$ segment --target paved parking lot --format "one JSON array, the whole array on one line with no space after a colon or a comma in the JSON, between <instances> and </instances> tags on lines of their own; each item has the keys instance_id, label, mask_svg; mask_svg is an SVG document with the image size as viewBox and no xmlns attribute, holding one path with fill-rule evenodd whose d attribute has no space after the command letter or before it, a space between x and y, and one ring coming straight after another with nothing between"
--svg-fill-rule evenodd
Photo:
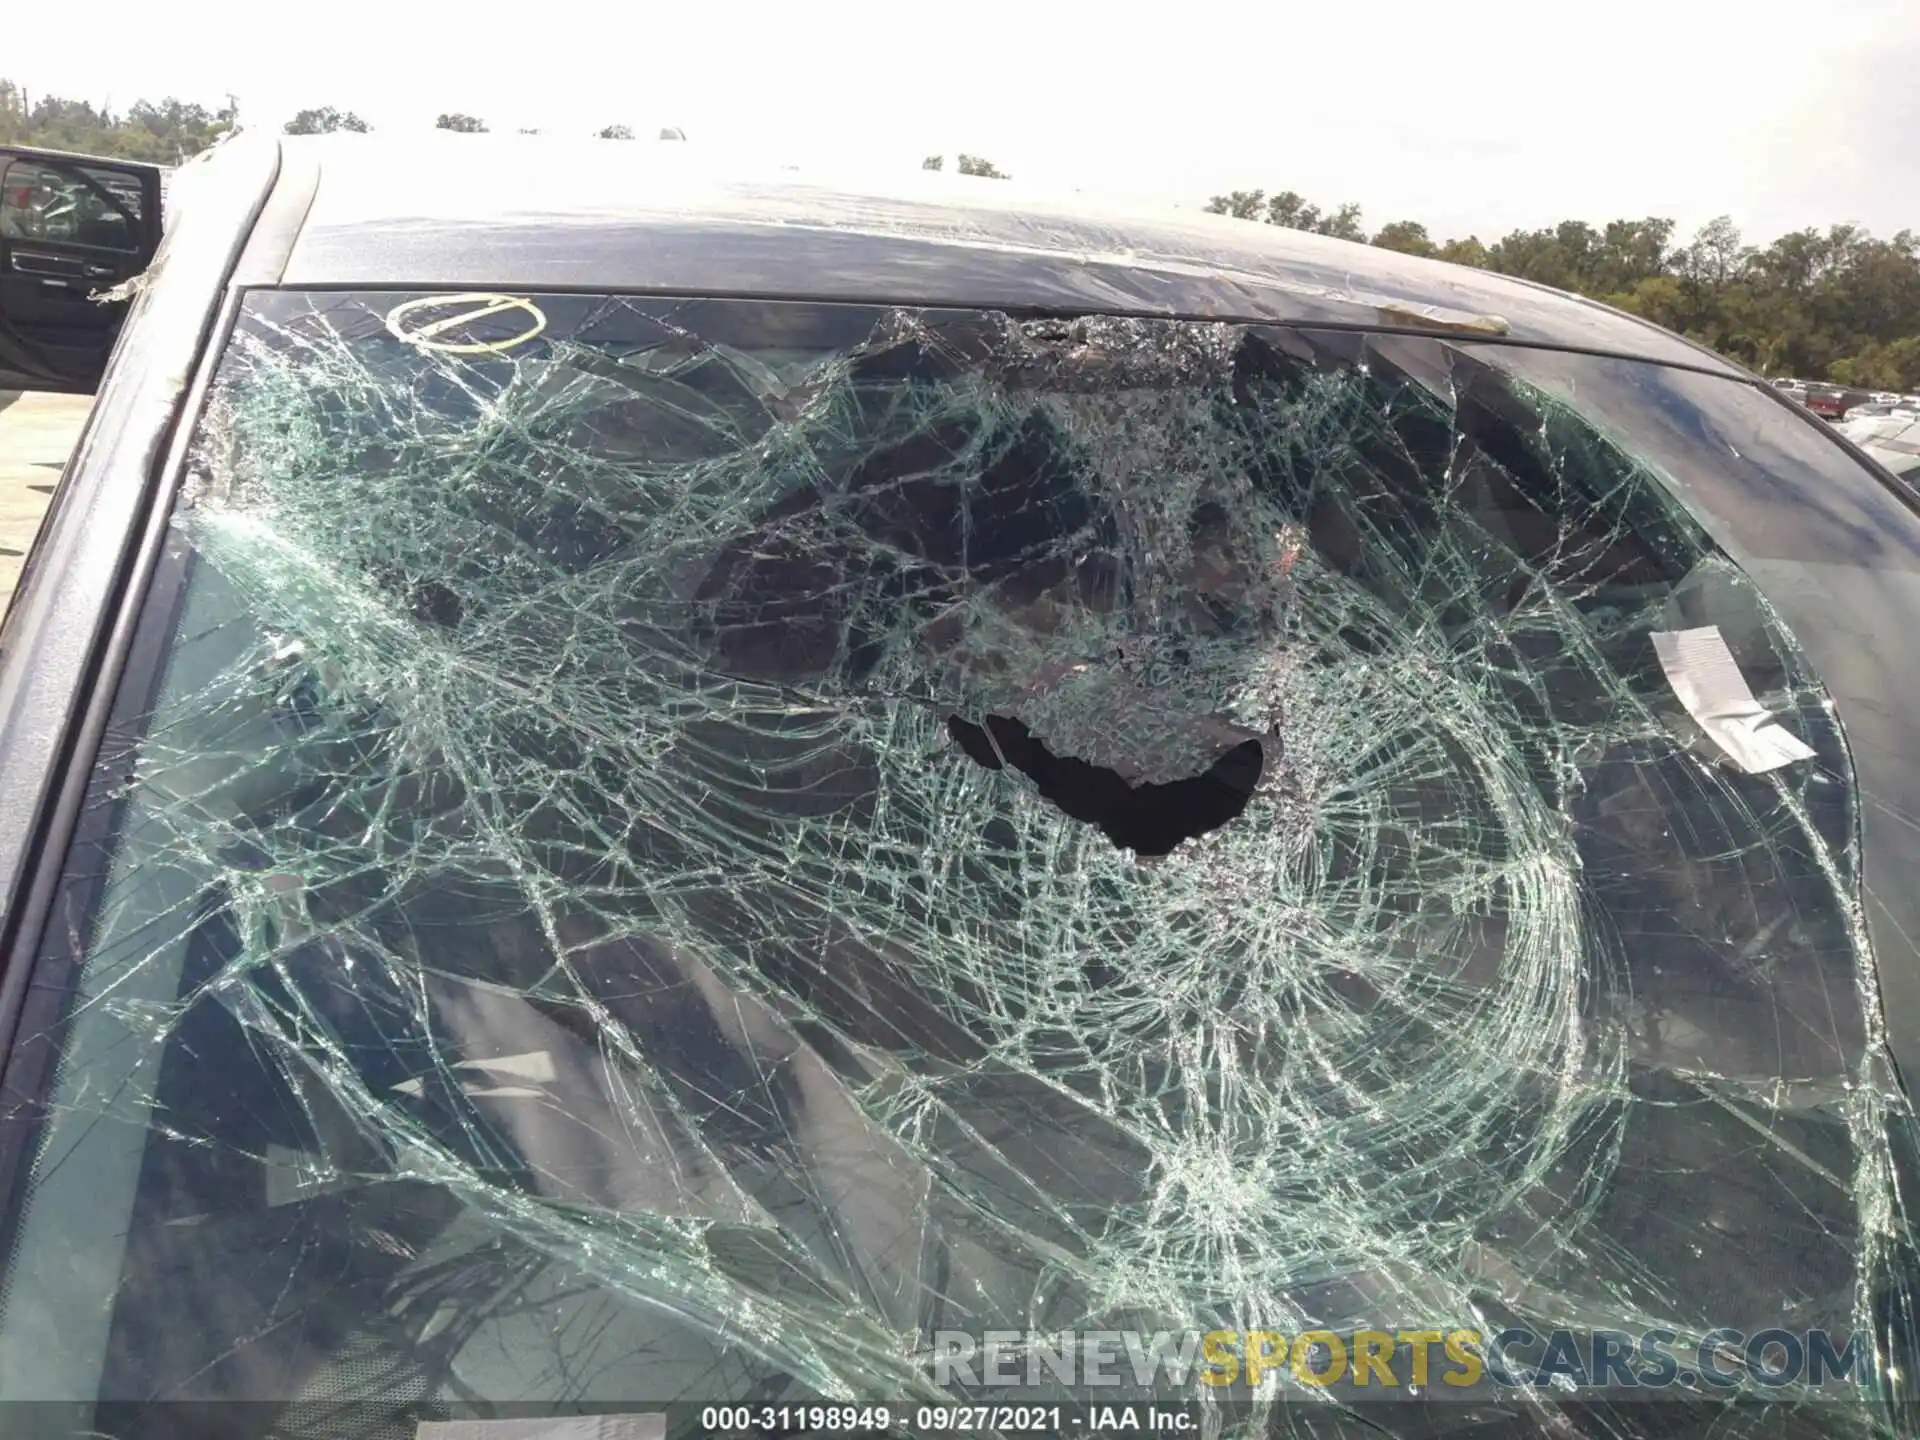
<instances>
[{"instance_id":1,"label":"paved parking lot","mask_svg":"<svg viewBox=\"0 0 1920 1440\"><path fill-rule=\"evenodd\" d=\"M23 568L25 558L91 404L91 398L0 391L0 613L4 612Z\"/></svg>"}]
</instances>

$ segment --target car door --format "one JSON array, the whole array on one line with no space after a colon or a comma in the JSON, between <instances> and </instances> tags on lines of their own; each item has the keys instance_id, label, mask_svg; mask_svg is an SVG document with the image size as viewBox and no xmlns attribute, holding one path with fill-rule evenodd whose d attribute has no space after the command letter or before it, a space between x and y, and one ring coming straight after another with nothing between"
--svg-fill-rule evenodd
<instances>
[{"instance_id":1,"label":"car door","mask_svg":"<svg viewBox=\"0 0 1920 1440\"><path fill-rule=\"evenodd\" d=\"M125 301L104 302L96 298L143 271L157 250L161 228L161 171L153 165L14 147L0 147L0 388L88 394L97 386L128 309Z\"/></svg>"}]
</instances>

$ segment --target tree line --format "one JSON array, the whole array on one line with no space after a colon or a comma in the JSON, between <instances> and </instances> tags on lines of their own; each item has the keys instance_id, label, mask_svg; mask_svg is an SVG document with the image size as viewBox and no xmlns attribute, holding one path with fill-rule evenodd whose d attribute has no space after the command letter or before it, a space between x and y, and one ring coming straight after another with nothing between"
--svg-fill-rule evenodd
<instances>
[{"instance_id":1,"label":"tree line","mask_svg":"<svg viewBox=\"0 0 1920 1440\"><path fill-rule=\"evenodd\" d=\"M1357 204L1324 209L1289 189L1270 194L1257 188L1213 196L1205 209L1247 221L1289 227L1506 274L1592 297L1694 338L1768 376L1789 375L1875 389L1920 391L1920 239L1907 229L1886 240L1850 223L1797 230L1763 245L1750 245L1728 217L1712 220L1681 244L1670 218L1617 219L1598 227L1578 219L1535 230L1514 230L1487 245L1477 236L1439 241L1418 221L1397 219L1369 233ZM173 98L136 102L123 113L55 96L32 96L18 85L0 79L0 144L19 144L176 165L240 127L234 98L217 110ZM302 110L283 126L287 134L366 132L372 127L351 110L325 106ZM436 128L463 133L487 133L485 119L456 111L438 115ZM963 175L1008 178L990 159L960 153L954 167ZM635 130L617 122L592 133L606 140L634 140ZM944 170L947 157L934 154L921 163L928 170ZM668 126L658 138L683 141L685 132Z\"/></svg>"},{"instance_id":2,"label":"tree line","mask_svg":"<svg viewBox=\"0 0 1920 1440\"><path fill-rule=\"evenodd\" d=\"M208 147L238 127L238 105L231 95L218 111L175 99L136 102L122 115L86 102L45 95L33 98L22 86L0 79L0 144L29 145L173 166Z\"/></svg>"},{"instance_id":3,"label":"tree line","mask_svg":"<svg viewBox=\"0 0 1920 1440\"><path fill-rule=\"evenodd\" d=\"M288 134L313 134L344 130L366 132L370 127L351 112L338 112L326 109L300 111L284 128ZM460 133L490 133L490 127L483 119L463 113L440 113L433 128ZM619 140L636 139L635 131L627 125L615 123L592 132L595 138ZM661 127L657 135L659 140L686 140L685 132L677 127ZM539 135L547 133L536 127L521 127L516 133L523 135Z\"/></svg>"},{"instance_id":4,"label":"tree line","mask_svg":"<svg viewBox=\"0 0 1920 1440\"><path fill-rule=\"evenodd\" d=\"M1676 242L1674 220L1656 217L1612 220L1600 228L1576 219L1535 230L1515 230L1488 245L1475 236L1438 242L1420 222L1401 219L1368 234L1356 204L1325 212L1290 190L1270 196L1255 189L1214 196L1205 209L1241 219L1295 228L1490 270L1581 294L1636 314L1704 343L1766 376L1796 376L1879 390L1920 391L1920 237L1906 229L1885 240L1851 223L1793 231L1765 245L1749 245L1729 217L1712 219L1682 244Z\"/></svg>"},{"instance_id":5,"label":"tree line","mask_svg":"<svg viewBox=\"0 0 1920 1440\"><path fill-rule=\"evenodd\" d=\"M217 111L170 97L160 102L137 101L123 114L87 102L46 95L35 97L17 83L0 79L0 144L22 145L177 166L240 127L237 101L232 97ZM345 132L368 133L372 127L353 111L325 106L302 109L283 126L284 134L305 135ZM434 128L463 133L488 133L490 126L481 118L457 111L439 114ZM635 139L633 128L616 122L593 132L599 139ZM685 133L676 127L661 127L660 140L685 140ZM539 129L521 128L518 134L541 134Z\"/></svg>"},{"instance_id":6,"label":"tree line","mask_svg":"<svg viewBox=\"0 0 1920 1440\"><path fill-rule=\"evenodd\" d=\"M1012 177L997 168L991 161L981 157L963 153L956 156L956 169L960 175L1007 180ZM922 163L922 169L939 172L943 170L945 157L937 154L926 157Z\"/></svg>"}]
</instances>

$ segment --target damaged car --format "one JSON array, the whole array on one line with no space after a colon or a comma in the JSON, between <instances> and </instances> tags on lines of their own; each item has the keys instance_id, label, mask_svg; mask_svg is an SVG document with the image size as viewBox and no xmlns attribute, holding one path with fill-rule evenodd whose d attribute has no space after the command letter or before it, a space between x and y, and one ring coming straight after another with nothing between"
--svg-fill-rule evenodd
<instances>
[{"instance_id":1,"label":"damaged car","mask_svg":"<svg viewBox=\"0 0 1920 1440\"><path fill-rule=\"evenodd\" d=\"M1685 340L1599 305L1494 275L1226 217L1125 213L924 173L892 189L555 145L504 189L487 145L239 139L205 158L138 293L0 639L0 1406L50 1434L403 1437L533 1415L664 1413L670 1433L1098 1429L1094 1399L1181 1402L1218 1433L1428 1437L1870 1437L1912 1433L1920 886L1920 680L1900 656L1920 627L1920 522L1911 493L1776 388Z\"/></svg>"}]
</instances>

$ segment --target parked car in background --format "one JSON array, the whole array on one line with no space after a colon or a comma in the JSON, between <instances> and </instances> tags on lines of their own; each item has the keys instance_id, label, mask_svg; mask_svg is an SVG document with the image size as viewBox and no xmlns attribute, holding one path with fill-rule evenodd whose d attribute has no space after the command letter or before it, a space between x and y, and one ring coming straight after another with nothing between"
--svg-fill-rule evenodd
<instances>
[{"instance_id":1,"label":"parked car in background","mask_svg":"<svg viewBox=\"0 0 1920 1440\"><path fill-rule=\"evenodd\" d=\"M1785 378L1777 378L1770 382L1777 390L1826 419L1835 420L1854 413L1862 406L1899 404L1903 397L1889 392L1871 392L1824 382Z\"/></svg>"},{"instance_id":2,"label":"parked car in background","mask_svg":"<svg viewBox=\"0 0 1920 1440\"><path fill-rule=\"evenodd\" d=\"M1857 403L1842 387L1817 382L1804 385L1802 403L1816 414L1826 419L1837 419L1844 415L1852 403Z\"/></svg>"},{"instance_id":3,"label":"parked car in background","mask_svg":"<svg viewBox=\"0 0 1920 1440\"><path fill-rule=\"evenodd\" d=\"M1920 482L1920 406L1863 407L1864 413L1851 413L1838 427L1840 432L1895 475L1911 483Z\"/></svg>"},{"instance_id":4,"label":"parked car in background","mask_svg":"<svg viewBox=\"0 0 1920 1440\"><path fill-rule=\"evenodd\" d=\"M1884 417L1920 413L1920 401L1896 397L1889 401L1870 401L1849 407L1842 418L1847 423Z\"/></svg>"},{"instance_id":5,"label":"parked car in background","mask_svg":"<svg viewBox=\"0 0 1920 1440\"><path fill-rule=\"evenodd\" d=\"M44 371L99 392L0 641L0 1398L114 1437L413 1437L421 1417L675 1409L673 1434L1084 1432L1087 1407L1141 1342L1150 1398L1204 1393L1153 1365L1161 1340L1216 1365L1223 1331L1286 1382L1261 1401L1230 1375L1208 1428L1307 1436L1889 1437L1916 1434L1920 1024L1920 523L1911 494L1775 387L1689 341L1602 306L1488 273L1228 217L1135 212L963 177L713 173L690 147L240 137L200 163L104 371ZM18 278L84 277L100 246L44 227L9 243ZM1 154L93 194L113 164ZM34 343L81 356L94 313L64 309ZM1373 1386L1318 1383L1347 1335ZM927 1408L1021 1398L1025 1420Z\"/></svg>"}]
</instances>

